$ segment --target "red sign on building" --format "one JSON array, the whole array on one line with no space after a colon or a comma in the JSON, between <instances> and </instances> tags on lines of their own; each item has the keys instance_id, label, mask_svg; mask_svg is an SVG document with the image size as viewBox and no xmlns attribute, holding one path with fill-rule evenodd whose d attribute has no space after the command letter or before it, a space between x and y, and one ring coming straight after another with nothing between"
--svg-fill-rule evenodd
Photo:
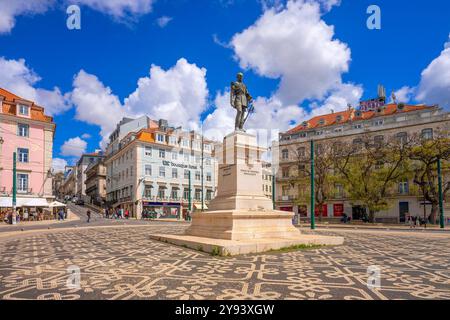
<instances>
[{"instance_id":1,"label":"red sign on building","mask_svg":"<svg viewBox=\"0 0 450 320\"><path fill-rule=\"evenodd\" d=\"M322 208L322 217L326 217L328 214L327 210L327 206L325 203ZM317 205L315 208L315 216L319 216L319 209Z\"/></svg>"}]
</instances>

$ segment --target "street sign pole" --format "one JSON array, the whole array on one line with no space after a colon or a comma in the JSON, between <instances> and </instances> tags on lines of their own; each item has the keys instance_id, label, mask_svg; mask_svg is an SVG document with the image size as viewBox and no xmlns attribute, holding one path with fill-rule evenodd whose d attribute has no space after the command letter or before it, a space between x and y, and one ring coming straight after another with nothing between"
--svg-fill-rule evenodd
<instances>
[{"instance_id":1,"label":"street sign pole","mask_svg":"<svg viewBox=\"0 0 450 320\"><path fill-rule=\"evenodd\" d=\"M445 227L444 220L444 215L443 200L442 181L441 163L441 159L438 159L437 165L438 175L438 182L439 202L440 222L440 228L444 229L443 228Z\"/></svg>"},{"instance_id":2,"label":"street sign pole","mask_svg":"<svg viewBox=\"0 0 450 320\"><path fill-rule=\"evenodd\" d=\"M315 167L314 160L314 140L311 140L310 144L311 162L311 174L310 178L311 188L311 197L310 195L311 201L310 205L311 207L311 229L315 229L315 204L314 193L315 189L314 182L314 175L315 177L314 170L314 165Z\"/></svg>"},{"instance_id":3,"label":"street sign pole","mask_svg":"<svg viewBox=\"0 0 450 320\"><path fill-rule=\"evenodd\" d=\"M273 209L274 211L276 207L275 202L276 193L275 190L275 176L273 173L272 178L272 197Z\"/></svg>"},{"instance_id":4,"label":"street sign pole","mask_svg":"<svg viewBox=\"0 0 450 320\"><path fill-rule=\"evenodd\" d=\"M202 129L201 146L202 150L201 151L201 210L203 213L204 209L204 143L203 130L203 126L202 124Z\"/></svg>"},{"instance_id":5,"label":"street sign pole","mask_svg":"<svg viewBox=\"0 0 450 320\"><path fill-rule=\"evenodd\" d=\"M16 206L17 198L16 200L17 192L17 183L16 178L17 180L16 167L16 152L14 152L13 155L13 186L12 203L13 211L11 217L11 224L16 224Z\"/></svg>"}]
</instances>

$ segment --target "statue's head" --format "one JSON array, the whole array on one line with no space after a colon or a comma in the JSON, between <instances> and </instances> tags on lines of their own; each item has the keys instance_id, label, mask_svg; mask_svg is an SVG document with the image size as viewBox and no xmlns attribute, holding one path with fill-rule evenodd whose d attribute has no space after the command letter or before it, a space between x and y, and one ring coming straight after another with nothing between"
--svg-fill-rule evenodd
<instances>
[{"instance_id":1,"label":"statue's head","mask_svg":"<svg viewBox=\"0 0 450 320\"><path fill-rule=\"evenodd\" d=\"M237 75L237 79L238 81L242 81L243 79L243 73L239 72Z\"/></svg>"}]
</instances>

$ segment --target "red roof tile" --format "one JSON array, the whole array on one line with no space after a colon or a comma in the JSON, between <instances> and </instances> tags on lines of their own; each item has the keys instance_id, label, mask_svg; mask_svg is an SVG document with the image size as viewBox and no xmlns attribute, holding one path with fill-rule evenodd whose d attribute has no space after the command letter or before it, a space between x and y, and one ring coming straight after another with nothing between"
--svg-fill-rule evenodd
<instances>
[{"instance_id":1,"label":"red roof tile","mask_svg":"<svg viewBox=\"0 0 450 320\"><path fill-rule=\"evenodd\" d=\"M53 118L44 114L44 108L37 105L33 102L25 99L14 94L0 87L0 97L4 98L3 100L1 113L3 113L15 116L17 114L16 109L16 101L19 100L25 101L31 104L30 115L31 119L39 121L48 122L53 122Z\"/></svg>"},{"instance_id":2,"label":"red roof tile","mask_svg":"<svg viewBox=\"0 0 450 320\"><path fill-rule=\"evenodd\" d=\"M305 121L306 127L303 123L287 131L286 133L290 134L315 128L325 127L333 125L340 123L345 123L351 121L367 120L375 117L382 116L387 116L392 115L396 113L402 113L434 108L435 107L430 106L420 105L404 105L404 109L399 110L397 104L386 104L380 112L374 111L366 111L364 112L353 109L349 109L345 111L322 115L314 117L307 121ZM338 118L338 117L341 117L340 122Z\"/></svg>"}]
</instances>

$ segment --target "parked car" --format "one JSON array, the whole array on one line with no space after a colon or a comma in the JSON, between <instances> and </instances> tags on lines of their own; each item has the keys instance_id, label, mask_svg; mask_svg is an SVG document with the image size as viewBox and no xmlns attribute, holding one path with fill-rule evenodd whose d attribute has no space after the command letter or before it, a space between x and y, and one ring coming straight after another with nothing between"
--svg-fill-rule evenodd
<instances>
[{"instance_id":1,"label":"parked car","mask_svg":"<svg viewBox=\"0 0 450 320\"><path fill-rule=\"evenodd\" d=\"M78 197L73 197L71 201L73 202L71 203L76 203L78 201Z\"/></svg>"},{"instance_id":2,"label":"parked car","mask_svg":"<svg viewBox=\"0 0 450 320\"><path fill-rule=\"evenodd\" d=\"M76 205L80 205L83 206L85 204L84 201L85 200L79 199L75 202Z\"/></svg>"}]
</instances>

